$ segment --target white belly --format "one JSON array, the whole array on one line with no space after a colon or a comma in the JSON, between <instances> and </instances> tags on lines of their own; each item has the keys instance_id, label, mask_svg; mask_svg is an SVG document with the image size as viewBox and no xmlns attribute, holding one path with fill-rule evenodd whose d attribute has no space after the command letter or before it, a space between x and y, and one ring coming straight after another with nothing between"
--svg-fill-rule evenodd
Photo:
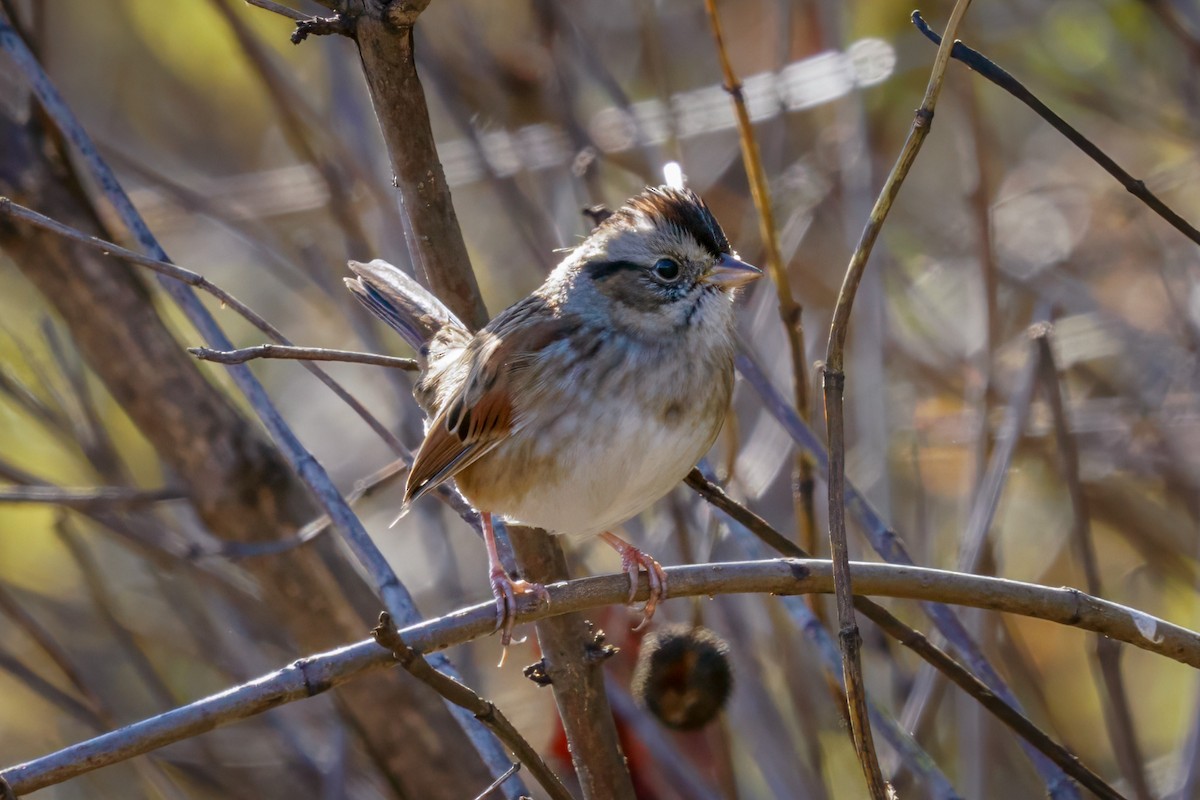
<instances>
[{"instance_id":1,"label":"white belly","mask_svg":"<svg viewBox=\"0 0 1200 800\"><path fill-rule=\"evenodd\" d=\"M587 429L581 429L583 420L575 415L566 415L554 423L561 428L547 441L570 442L569 455L559 463L572 465L559 471L557 479L541 483L505 512L506 519L571 536L593 535L614 528L637 515L671 490L710 448L720 428L721 419L701 430L682 422L670 425L655 415L633 413L613 407L612 412L588 421Z\"/></svg>"}]
</instances>

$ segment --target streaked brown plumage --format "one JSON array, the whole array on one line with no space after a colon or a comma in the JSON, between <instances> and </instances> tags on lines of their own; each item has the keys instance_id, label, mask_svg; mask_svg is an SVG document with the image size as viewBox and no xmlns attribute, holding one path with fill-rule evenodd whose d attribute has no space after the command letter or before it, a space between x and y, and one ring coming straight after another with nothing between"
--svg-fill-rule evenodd
<instances>
[{"instance_id":1,"label":"streaked brown plumage","mask_svg":"<svg viewBox=\"0 0 1200 800\"><path fill-rule=\"evenodd\" d=\"M611 534L611 529L645 509L679 482L713 444L728 408L733 384L733 290L759 277L759 271L737 260L716 220L694 192L664 188L648 189L613 214L567 256L535 292L499 314L474 335L424 289L387 262L350 263L357 277L346 282L363 303L402 334L418 350L423 370L414 395L432 418L407 480L405 505L451 477L484 518L501 625L508 643L516 595L535 589L506 575L497 562L489 525L492 514L566 535L600 534L618 549L635 588L638 568L647 568L653 590L645 612L647 620L666 585L659 564Z\"/></svg>"}]
</instances>

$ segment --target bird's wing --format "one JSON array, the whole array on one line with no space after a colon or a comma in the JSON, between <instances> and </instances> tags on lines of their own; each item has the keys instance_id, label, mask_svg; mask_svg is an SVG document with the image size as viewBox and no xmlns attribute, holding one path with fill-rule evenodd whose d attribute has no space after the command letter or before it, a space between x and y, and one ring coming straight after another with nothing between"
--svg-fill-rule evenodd
<instances>
[{"instance_id":1,"label":"bird's wing","mask_svg":"<svg viewBox=\"0 0 1200 800\"><path fill-rule=\"evenodd\" d=\"M406 482L405 497L406 505L476 461L505 440L513 431L519 413L518 391L531 391L533 382L528 380L528 370L542 350L578 329L574 323L546 312L545 300L532 296L508 309L474 337L461 357L467 361L466 378L459 387L444 399L415 457Z\"/></svg>"}]
</instances>

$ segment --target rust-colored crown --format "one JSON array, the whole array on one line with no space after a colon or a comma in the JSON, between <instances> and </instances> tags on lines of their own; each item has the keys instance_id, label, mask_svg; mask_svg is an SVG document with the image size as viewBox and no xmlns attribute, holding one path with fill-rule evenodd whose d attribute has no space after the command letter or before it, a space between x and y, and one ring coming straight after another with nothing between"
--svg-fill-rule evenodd
<instances>
[{"instance_id":1,"label":"rust-colored crown","mask_svg":"<svg viewBox=\"0 0 1200 800\"><path fill-rule=\"evenodd\" d=\"M689 234L714 256L731 253L730 243L718 222L700 196L690 189L678 189L668 186L650 187L631 199L601 224L601 228L630 224L637 215L647 216L660 225L669 225Z\"/></svg>"}]
</instances>

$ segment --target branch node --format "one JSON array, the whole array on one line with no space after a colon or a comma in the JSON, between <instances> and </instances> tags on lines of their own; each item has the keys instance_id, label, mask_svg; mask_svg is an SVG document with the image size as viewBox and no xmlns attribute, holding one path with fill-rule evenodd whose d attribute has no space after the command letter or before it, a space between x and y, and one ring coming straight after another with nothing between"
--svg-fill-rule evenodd
<instances>
[{"instance_id":1,"label":"branch node","mask_svg":"<svg viewBox=\"0 0 1200 800\"><path fill-rule=\"evenodd\" d=\"M332 685L328 680L314 680L309 669L313 662L313 657L305 657L299 659L292 663L291 667L299 671L302 677L307 697L314 697L330 689Z\"/></svg>"},{"instance_id":2,"label":"branch node","mask_svg":"<svg viewBox=\"0 0 1200 800\"><path fill-rule=\"evenodd\" d=\"M844 390L845 380L845 373L841 370L830 367L826 364L820 364L819 367L824 383L827 388L838 390Z\"/></svg>"},{"instance_id":3,"label":"branch node","mask_svg":"<svg viewBox=\"0 0 1200 800\"><path fill-rule=\"evenodd\" d=\"M1086 595L1078 589L1068 586L1064 586L1063 589L1071 595L1074 602L1074 606L1071 614L1065 624L1073 626L1077 625L1083 618L1083 608L1086 602Z\"/></svg>"},{"instance_id":4,"label":"branch node","mask_svg":"<svg viewBox=\"0 0 1200 800\"><path fill-rule=\"evenodd\" d=\"M296 21L296 28L290 37L293 44L299 44L307 39L309 35L317 36L330 35L341 35L353 38L354 34L354 21L352 17L341 13L326 17L314 17Z\"/></svg>"},{"instance_id":5,"label":"branch node","mask_svg":"<svg viewBox=\"0 0 1200 800\"><path fill-rule=\"evenodd\" d=\"M606 635L604 631L596 628L591 621L585 621L592 634L592 640L585 645L585 660L591 664L599 664L616 655L621 651L619 647L606 643Z\"/></svg>"},{"instance_id":6,"label":"branch node","mask_svg":"<svg viewBox=\"0 0 1200 800\"><path fill-rule=\"evenodd\" d=\"M395 0L387 3L384 13L384 20L386 24L398 30L412 27L421 13L429 5L429 0Z\"/></svg>"},{"instance_id":7,"label":"branch node","mask_svg":"<svg viewBox=\"0 0 1200 800\"><path fill-rule=\"evenodd\" d=\"M399 633L389 612L385 610L380 612L378 624L371 631L372 638L382 647L391 652L396 661L407 669L417 655L415 651L404 642Z\"/></svg>"},{"instance_id":8,"label":"branch node","mask_svg":"<svg viewBox=\"0 0 1200 800\"><path fill-rule=\"evenodd\" d=\"M934 110L922 107L915 110L914 123L914 128L931 128L934 116Z\"/></svg>"},{"instance_id":9,"label":"branch node","mask_svg":"<svg viewBox=\"0 0 1200 800\"><path fill-rule=\"evenodd\" d=\"M553 681L547 670L545 659L543 658L534 663L527 666L523 669L524 676L536 685L540 687L544 687L552 685Z\"/></svg>"}]
</instances>

